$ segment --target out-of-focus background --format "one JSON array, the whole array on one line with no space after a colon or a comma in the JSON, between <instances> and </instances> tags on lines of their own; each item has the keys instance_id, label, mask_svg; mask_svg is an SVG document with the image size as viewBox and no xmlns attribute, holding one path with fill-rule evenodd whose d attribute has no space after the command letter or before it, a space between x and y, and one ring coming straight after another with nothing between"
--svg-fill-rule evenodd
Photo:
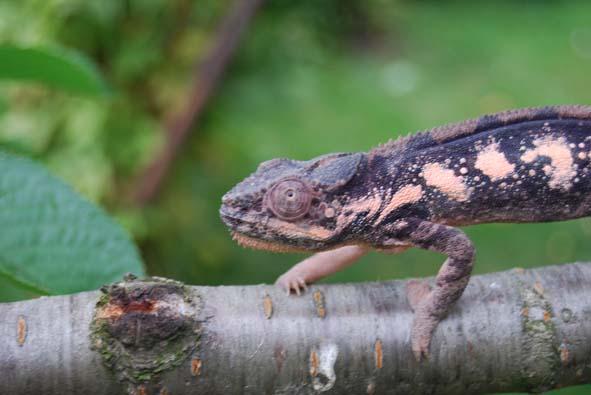
<instances>
[{"instance_id":1,"label":"out-of-focus background","mask_svg":"<svg viewBox=\"0 0 591 395\"><path fill-rule=\"evenodd\" d=\"M102 205L127 227L139 245L149 274L175 278L191 284L235 284L270 283L303 256L274 254L242 249L234 243L217 215L222 194L256 168L259 162L276 157L305 159L328 152L365 151L378 144L410 132L509 108L552 104L591 103L591 3L584 1L525 1L517 2L341 0L269 1L256 8L254 0L107 0L91 2L79 0L23 0L0 2L0 42L22 48L67 49L87 58L105 82L103 94L62 90L38 83L0 81L0 148L38 159L88 198ZM562 223L522 225L496 224L466 228L478 249L476 273L591 259L591 221L586 219ZM360 281L434 275L443 261L440 255L422 251L411 251L398 256L374 254L326 282ZM0 295L4 301L33 296L31 292L0 281ZM173 134L183 130L183 118L189 126L178 150L162 159L161 153ZM221 73L201 108L191 108L209 88L202 83ZM161 183L150 190L157 178L155 167L171 164ZM240 41L232 52L233 39ZM240 25L249 24L238 34Z\"/></svg>"}]
</instances>

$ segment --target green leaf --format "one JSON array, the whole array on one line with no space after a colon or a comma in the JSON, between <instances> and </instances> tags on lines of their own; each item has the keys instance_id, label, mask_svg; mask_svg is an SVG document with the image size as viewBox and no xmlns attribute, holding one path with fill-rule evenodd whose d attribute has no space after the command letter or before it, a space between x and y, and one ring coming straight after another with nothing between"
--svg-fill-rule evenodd
<instances>
[{"instance_id":1,"label":"green leaf","mask_svg":"<svg viewBox=\"0 0 591 395\"><path fill-rule=\"evenodd\" d=\"M74 93L88 95L104 95L108 93L107 87L96 67L85 57L79 53L61 48L24 48L8 45L0 45L0 79L4 79L37 82Z\"/></svg>"},{"instance_id":2,"label":"green leaf","mask_svg":"<svg viewBox=\"0 0 591 395\"><path fill-rule=\"evenodd\" d=\"M95 289L103 284L120 279L125 272L143 274L142 265L136 248L124 230L101 210L78 195L69 186L52 176L44 167L30 160L0 151L0 275L1 283L10 283L14 289L20 289L33 294L60 294ZM0 298L5 300L11 297L0 290Z\"/></svg>"}]
</instances>

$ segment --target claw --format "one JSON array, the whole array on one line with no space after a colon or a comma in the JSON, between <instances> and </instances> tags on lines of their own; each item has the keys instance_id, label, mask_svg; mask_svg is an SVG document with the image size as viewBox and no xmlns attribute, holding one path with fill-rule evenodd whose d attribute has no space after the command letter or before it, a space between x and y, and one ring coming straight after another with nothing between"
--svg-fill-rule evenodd
<instances>
[{"instance_id":1,"label":"claw","mask_svg":"<svg viewBox=\"0 0 591 395\"><path fill-rule=\"evenodd\" d=\"M414 336L411 341L412 345L412 350L414 355L417 362L421 362L423 360L427 360L429 355L429 343L430 343L429 339L415 339Z\"/></svg>"},{"instance_id":2,"label":"claw","mask_svg":"<svg viewBox=\"0 0 591 395\"><path fill-rule=\"evenodd\" d=\"M440 320L430 313L428 304L423 304L418 307L414 314L411 332L411 347L415 357L418 362L428 359L430 344L435 330Z\"/></svg>"},{"instance_id":3,"label":"claw","mask_svg":"<svg viewBox=\"0 0 591 395\"><path fill-rule=\"evenodd\" d=\"M299 296L308 289L305 279L293 273L288 272L278 278L275 284L285 290L286 294L289 296L293 290L295 294Z\"/></svg>"},{"instance_id":4,"label":"claw","mask_svg":"<svg viewBox=\"0 0 591 395\"><path fill-rule=\"evenodd\" d=\"M301 287L303 288L304 292L308 290L307 285L304 279L300 278L298 278L298 282Z\"/></svg>"}]
</instances>

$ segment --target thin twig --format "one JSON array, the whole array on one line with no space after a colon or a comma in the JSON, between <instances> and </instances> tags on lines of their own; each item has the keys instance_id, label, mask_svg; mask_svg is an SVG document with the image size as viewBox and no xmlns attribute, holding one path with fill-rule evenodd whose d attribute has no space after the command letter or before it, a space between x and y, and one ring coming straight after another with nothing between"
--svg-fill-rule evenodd
<instances>
[{"instance_id":1,"label":"thin twig","mask_svg":"<svg viewBox=\"0 0 591 395\"><path fill-rule=\"evenodd\" d=\"M193 82L186 101L186 108L166 124L166 141L161 151L155 158L140 174L132 194L133 201L139 205L144 205L156 197L171 165L179 149L186 140L192 127L203 112L205 108L238 46L241 37L263 0L235 0L228 13L224 18L219 28L216 41L202 63L195 67Z\"/></svg>"}]
</instances>

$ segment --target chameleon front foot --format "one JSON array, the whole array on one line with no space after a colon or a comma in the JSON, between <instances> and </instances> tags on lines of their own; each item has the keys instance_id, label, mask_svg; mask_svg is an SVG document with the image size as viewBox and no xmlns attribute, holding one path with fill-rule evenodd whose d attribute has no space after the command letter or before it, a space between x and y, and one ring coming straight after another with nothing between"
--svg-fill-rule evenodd
<instances>
[{"instance_id":1,"label":"chameleon front foot","mask_svg":"<svg viewBox=\"0 0 591 395\"><path fill-rule=\"evenodd\" d=\"M307 284L304 278L296 274L289 271L280 276L276 281L275 285L279 287L285 291L289 296L292 290L299 296L303 292L307 291Z\"/></svg>"},{"instance_id":2,"label":"chameleon front foot","mask_svg":"<svg viewBox=\"0 0 591 395\"><path fill-rule=\"evenodd\" d=\"M307 285L311 284L327 276L348 266L367 253L368 247L355 246L347 246L327 251L317 253L300 262L278 278L275 284L285 290L289 296L292 290L298 295L307 290Z\"/></svg>"}]
</instances>

